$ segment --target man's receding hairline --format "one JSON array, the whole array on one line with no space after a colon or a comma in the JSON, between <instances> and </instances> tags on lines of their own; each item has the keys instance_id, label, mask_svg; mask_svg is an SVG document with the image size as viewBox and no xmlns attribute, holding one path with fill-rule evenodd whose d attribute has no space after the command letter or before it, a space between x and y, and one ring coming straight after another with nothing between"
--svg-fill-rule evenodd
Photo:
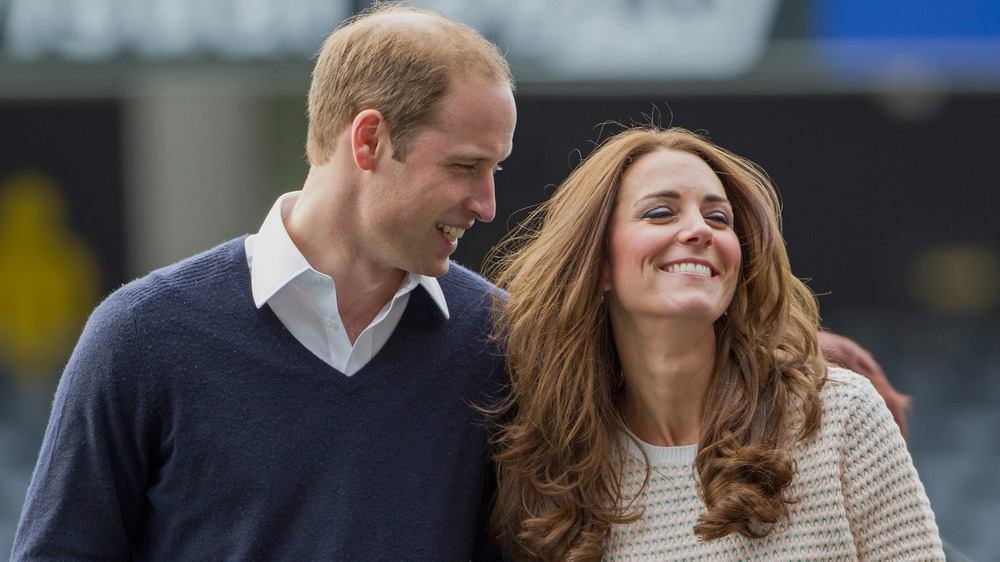
<instances>
[{"instance_id":1,"label":"man's receding hairline","mask_svg":"<svg viewBox=\"0 0 1000 562\"><path fill-rule=\"evenodd\" d=\"M446 25L450 21L438 14L403 10L376 12L359 21L366 23L373 28L402 28L425 34L439 34L444 33Z\"/></svg>"},{"instance_id":2,"label":"man's receding hairline","mask_svg":"<svg viewBox=\"0 0 1000 562\"><path fill-rule=\"evenodd\" d=\"M393 29L397 30L404 29L431 39L438 38L449 39L456 28L467 28L488 43L492 43L477 31L463 23L450 19L440 12L414 8L405 5L391 4L384 8L375 10L354 23L364 25L369 32ZM448 71L449 81L459 74L470 76L478 75L492 80L492 72L482 69L476 70L453 65ZM509 87L512 93L517 89L508 67L506 74L500 73L499 82ZM503 55L498 52L498 56L503 60Z\"/></svg>"},{"instance_id":3,"label":"man's receding hairline","mask_svg":"<svg viewBox=\"0 0 1000 562\"><path fill-rule=\"evenodd\" d=\"M507 80L489 75L491 74L465 68L456 68L449 71L447 85L438 105L431 114L426 122L422 124L419 128L427 127L446 131L449 125L443 120L444 102L453 93L456 82L479 82L479 85L488 88L494 87L507 90L513 98L514 92Z\"/></svg>"}]
</instances>

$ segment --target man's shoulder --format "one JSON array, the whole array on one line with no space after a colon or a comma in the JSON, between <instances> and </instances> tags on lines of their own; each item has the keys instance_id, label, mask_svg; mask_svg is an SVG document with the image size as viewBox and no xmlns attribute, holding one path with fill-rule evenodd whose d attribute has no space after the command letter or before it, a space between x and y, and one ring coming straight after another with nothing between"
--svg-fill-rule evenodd
<instances>
[{"instance_id":1,"label":"man's shoulder","mask_svg":"<svg viewBox=\"0 0 1000 562\"><path fill-rule=\"evenodd\" d=\"M452 320L464 319L482 326L488 326L495 307L503 295L494 285L480 275L459 264L452 262L447 274L438 279L442 292L445 297Z\"/></svg>"},{"instance_id":2,"label":"man's shoulder","mask_svg":"<svg viewBox=\"0 0 1000 562\"><path fill-rule=\"evenodd\" d=\"M234 273L244 273L249 277L243 244L244 236L226 242L198 254L153 271L124 285L113 293L106 299L106 303L136 309L154 308L180 300L190 303L194 299L211 299L215 292L225 291Z\"/></svg>"},{"instance_id":3,"label":"man's shoulder","mask_svg":"<svg viewBox=\"0 0 1000 562\"><path fill-rule=\"evenodd\" d=\"M457 263L452 261L447 274L438 279L442 289L447 293L452 292L464 297L477 298L494 294L497 290L495 286L480 275Z\"/></svg>"}]
</instances>

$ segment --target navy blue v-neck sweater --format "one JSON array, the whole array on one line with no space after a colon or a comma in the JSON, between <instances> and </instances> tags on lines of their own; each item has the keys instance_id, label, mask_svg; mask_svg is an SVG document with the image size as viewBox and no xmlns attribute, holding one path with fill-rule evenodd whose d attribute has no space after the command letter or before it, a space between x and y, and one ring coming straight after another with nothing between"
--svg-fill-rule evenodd
<instances>
[{"instance_id":1,"label":"navy blue v-neck sweater","mask_svg":"<svg viewBox=\"0 0 1000 562\"><path fill-rule=\"evenodd\" d=\"M452 316L446 320L421 287L413 292L401 322L384 348L357 374L346 377L309 352L285 328L268 307L255 308L242 237L126 285L103 302L89 320L57 390L52 413L15 542L13 559L79 558L84 559L203 560L466 560L493 557L481 531L489 494L486 426L475 406L487 404L500 391L503 364L489 340L489 283L455 264L440 281Z\"/></svg>"}]
</instances>

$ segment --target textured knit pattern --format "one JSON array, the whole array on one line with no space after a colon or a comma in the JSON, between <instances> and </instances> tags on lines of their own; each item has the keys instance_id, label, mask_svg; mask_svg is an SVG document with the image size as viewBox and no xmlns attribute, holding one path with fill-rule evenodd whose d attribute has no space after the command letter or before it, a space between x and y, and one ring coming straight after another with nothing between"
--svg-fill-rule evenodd
<instances>
[{"instance_id":1,"label":"textured knit pattern","mask_svg":"<svg viewBox=\"0 0 1000 562\"><path fill-rule=\"evenodd\" d=\"M370 363L348 378L303 348L267 307L255 308L242 238L128 284L108 298L94 312L63 375L15 541L13 560L83 559L94 560L468 560L488 556L478 550L489 493L487 431L475 404L488 403L499 390L500 358L488 341L490 285L455 264L440 282L452 314L447 320L422 289L415 290L393 336Z\"/></svg>"},{"instance_id":2,"label":"textured knit pattern","mask_svg":"<svg viewBox=\"0 0 1000 562\"><path fill-rule=\"evenodd\" d=\"M616 526L606 544L606 561L664 560L903 560L908 561L945 560L931 507L901 435L886 406L867 379L847 370L831 369L830 380L822 390L823 416L818 433L804 443L797 443L790 449L797 467L794 480L787 493L800 501L790 506L790 514L764 539L748 539L736 534L709 542L698 541L693 530L705 506L700 498L693 466L695 447L686 448L685 454L677 455L679 448L645 447L653 464L649 485L638 498L637 506L646 509L643 517L631 525ZM634 445L628 467L625 498L635 498L646 476L646 465Z\"/></svg>"}]
</instances>

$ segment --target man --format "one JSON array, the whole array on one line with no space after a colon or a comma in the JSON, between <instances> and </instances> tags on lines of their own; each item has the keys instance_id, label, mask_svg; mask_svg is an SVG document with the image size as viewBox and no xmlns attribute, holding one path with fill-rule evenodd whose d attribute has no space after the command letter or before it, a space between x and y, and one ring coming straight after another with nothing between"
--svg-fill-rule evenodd
<instances>
[{"instance_id":1,"label":"man","mask_svg":"<svg viewBox=\"0 0 1000 562\"><path fill-rule=\"evenodd\" d=\"M95 310L63 375L14 545L13 559L278 560L469 560L493 556L482 529L488 504L487 435L477 405L488 404L500 386L499 354L489 346L489 284L448 260L460 237L476 220L491 221L495 214L493 171L510 152L516 118L510 70L497 48L468 27L421 10L383 4L349 22L328 38L319 54L309 95L308 176L301 191L281 196L256 235L231 241L122 287Z\"/></svg>"}]
</instances>

